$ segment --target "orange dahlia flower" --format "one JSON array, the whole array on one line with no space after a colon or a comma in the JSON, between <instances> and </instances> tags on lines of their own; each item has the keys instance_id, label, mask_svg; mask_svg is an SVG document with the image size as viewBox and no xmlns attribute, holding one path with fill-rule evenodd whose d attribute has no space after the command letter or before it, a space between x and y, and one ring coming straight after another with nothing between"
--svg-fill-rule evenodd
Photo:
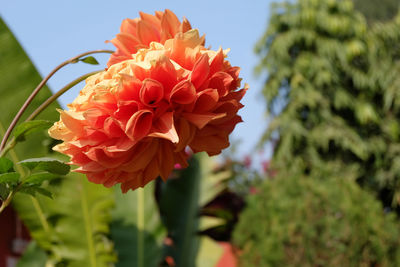
<instances>
[{"instance_id":1,"label":"orange dahlia flower","mask_svg":"<svg viewBox=\"0 0 400 267\"><path fill-rule=\"evenodd\" d=\"M240 102L247 88L240 89L239 68L233 67L225 59L227 51L220 50L216 51L208 50L203 46L204 38L199 37L198 30L190 30L186 32L179 32L163 43L151 42L147 48L140 49L127 60L112 65L105 71L88 78L84 87L77 98L68 106L69 110L61 112L60 120L49 131L51 137L65 141L53 149L72 157L70 163L80 166L75 171L85 173L90 181L108 186L120 183L123 192L140 187L160 176L165 181L176 164L187 168L187 159L185 148L189 147L195 152L205 151L210 155L216 155L229 145L229 135L241 118L237 113L243 106Z\"/></svg>"},{"instance_id":2,"label":"orange dahlia flower","mask_svg":"<svg viewBox=\"0 0 400 267\"><path fill-rule=\"evenodd\" d=\"M123 20L120 29L120 33L117 34L115 38L110 41L112 43L116 46L117 50L112 55L107 63L109 67L114 64L128 59L132 59L132 54L135 54L140 48L148 48L151 42L157 42L163 44L169 39L174 38L177 33L185 33L192 28L189 22L185 17L181 23L176 15L170 10L166 9L164 12L160 11L156 11L154 15L144 13L140 11L140 18L128 19Z\"/></svg>"}]
</instances>

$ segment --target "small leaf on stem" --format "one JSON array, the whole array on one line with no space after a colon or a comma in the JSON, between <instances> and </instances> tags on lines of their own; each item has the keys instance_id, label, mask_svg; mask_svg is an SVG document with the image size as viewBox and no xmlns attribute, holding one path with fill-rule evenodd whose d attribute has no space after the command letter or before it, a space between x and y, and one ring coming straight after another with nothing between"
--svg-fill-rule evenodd
<instances>
[{"instance_id":1,"label":"small leaf on stem","mask_svg":"<svg viewBox=\"0 0 400 267\"><path fill-rule=\"evenodd\" d=\"M13 162L7 158L3 157L0 157L0 173L5 173L12 172L13 170Z\"/></svg>"},{"instance_id":2,"label":"small leaf on stem","mask_svg":"<svg viewBox=\"0 0 400 267\"><path fill-rule=\"evenodd\" d=\"M8 195L10 190L8 189L10 188L7 188L6 184L0 184L0 198L3 202L7 197Z\"/></svg>"},{"instance_id":3,"label":"small leaf on stem","mask_svg":"<svg viewBox=\"0 0 400 267\"><path fill-rule=\"evenodd\" d=\"M70 169L70 166L63 162L59 160L51 158L33 158L31 159L24 160L17 163L19 164L26 167L30 169L30 170L45 171L52 173L61 175L65 175L69 173Z\"/></svg>"},{"instance_id":4,"label":"small leaf on stem","mask_svg":"<svg viewBox=\"0 0 400 267\"><path fill-rule=\"evenodd\" d=\"M24 180L24 183L22 187L26 187L34 185L40 185L45 181L51 180L56 178L59 177L58 175L50 173L36 173L29 176L29 177Z\"/></svg>"},{"instance_id":5,"label":"small leaf on stem","mask_svg":"<svg viewBox=\"0 0 400 267\"><path fill-rule=\"evenodd\" d=\"M81 59L78 60L80 61L88 64L95 65L99 65L99 63L93 56L89 56Z\"/></svg>"},{"instance_id":6,"label":"small leaf on stem","mask_svg":"<svg viewBox=\"0 0 400 267\"><path fill-rule=\"evenodd\" d=\"M23 193L28 194L35 197L37 192L38 193L41 194L50 198L52 198L52 193L46 189L39 187L35 186L31 186L29 187L24 187L19 190L19 192Z\"/></svg>"},{"instance_id":7,"label":"small leaf on stem","mask_svg":"<svg viewBox=\"0 0 400 267\"><path fill-rule=\"evenodd\" d=\"M12 184L14 185L18 183L20 176L20 174L16 172L8 172L10 173L6 173L0 174L0 184Z\"/></svg>"},{"instance_id":8,"label":"small leaf on stem","mask_svg":"<svg viewBox=\"0 0 400 267\"><path fill-rule=\"evenodd\" d=\"M14 137L15 137L17 141L21 141L25 140L26 136L32 133L40 130L47 129L53 125L53 122L44 120L32 120L34 121L30 121L24 122L17 126L14 131Z\"/></svg>"}]
</instances>

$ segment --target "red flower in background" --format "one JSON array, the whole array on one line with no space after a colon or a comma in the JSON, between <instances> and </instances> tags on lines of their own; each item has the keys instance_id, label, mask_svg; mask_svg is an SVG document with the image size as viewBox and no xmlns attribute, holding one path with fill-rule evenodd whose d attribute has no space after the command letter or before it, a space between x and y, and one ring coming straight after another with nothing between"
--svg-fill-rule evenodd
<instances>
[{"instance_id":1,"label":"red flower in background","mask_svg":"<svg viewBox=\"0 0 400 267\"><path fill-rule=\"evenodd\" d=\"M105 71L88 78L85 86L73 103L68 105L69 111L61 111L60 120L49 131L51 137L65 141L53 149L71 156L71 163L80 166L75 171L85 173L90 181L108 186L120 183L123 192L143 186L159 176L166 180L176 164L187 168L185 148L189 146L194 153L204 151L211 155L219 154L221 150L229 146L229 135L241 118L236 112L244 106L239 102L248 88L240 89L239 68L231 66L225 59L227 51L214 51L204 48L204 38L200 37L197 30L175 30L166 26L164 17L172 16L170 10L163 13L156 13L156 17L141 13L142 20L136 20L137 25L152 18L160 24L160 42L146 42L147 48L140 49L125 60L112 65ZM117 50L110 61L122 58ZM137 51L135 46L128 51ZM162 34L169 28L168 34Z\"/></svg>"}]
</instances>

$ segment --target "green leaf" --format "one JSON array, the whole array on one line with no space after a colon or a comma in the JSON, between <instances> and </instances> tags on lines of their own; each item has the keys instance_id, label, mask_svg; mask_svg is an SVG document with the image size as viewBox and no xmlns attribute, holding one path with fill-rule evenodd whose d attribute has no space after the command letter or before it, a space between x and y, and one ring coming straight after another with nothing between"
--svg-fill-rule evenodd
<instances>
[{"instance_id":1,"label":"green leaf","mask_svg":"<svg viewBox=\"0 0 400 267\"><path fill-rule=\"evenodd\" d=\"M229 172L224 172L214 173L214 161L204 153L200 153L190 159L189 167L178 174L178 178L170 179L165 183L161 184L161 188L159 198L159 205L162 219L168 230L169 234L173 241L173 246L165 246L165 255L172 256L177 266L197 266L196 264L200 262L216 262L221 254L221 249L215 249L215 253L206 257L205 251L209 250L203 246L219 248L217 244L211 240L205 240L204 237L200 237L197 233L206 228L223 224L224 220L202 216L199 216L200 210L203 206L213 199L227 187L224 181L230 177Z\"/></svg>"},{"instance_id":2,"label":"green leaf","mask_svg":"<svg viewBox=\"0 0 400 267\"><path fill-rule=\"evenodd\" d=\"M24 193L29 195L33 197L34 197L38 196L36 194L38 193L51 199L53 199L53 195L52 194L49 190L42 188L37 185L33 185L29 186L26 186L21 188L18 192Z\"/></svg>"},{"instance_id":3,"label":"green leaf","mask_svg":"<svg viewBox=\"0 0 400 267\"><path fill-rule=\"evenodd\" d=\"M81 59L78 60L80 61L88 64L95 65L99 65L99 63L93 56L89 56Z\"/></svg>"},{"instance_id":4,"label":"green leaf","mask_svg":"<svg viewBox=\"0 0 400 267\"><path fill-rule=\"evenodd\" d=\"M0 88L0 105L3 111L8 112L0 112L0 136L4 135L5 131L20 108L35 87L39 84L42 79L29 59L15 38L1 18L0 19L0 75L1 79ZM10 158L13 162L17 162L16 157L22 159L26 158L41 157L48 153L49 149L43 145L43 140L50 139L44 131L40 131L33 134L25 142L21 143L13 150L15 153L9 153ZM21 119L22 122L30 114L52 94L46 85L41 90L28 107ZM39 120L54 121L58 120L59 114L54 110L58 107L58 103L53 103L39 115Z\"/></svg>"},{"instance_id":5,"label":"green leaf","mask_svg":"<svg viewBox=\"0 0 400 267\"><path fill-rule=\"evenodd\" d=\"M30 169L30 170L45 171L56 174L64 175L68 174L70 170L70 166L63 162L59 160L51 158L33 158L31 159L27 159L19 162L18 164L19 164L26 167Z\"/></svg>"},{"instance_id":6,"label":"green leaf","mask_svg":"<svg viewBox=\"0 0 400 267\"><path fill-rule=\"evenodd\" d=\"M6 184L1 184L0 182L0 198L1 200L5 200L9 194L10 193L10 189L8 188Z\"/></svg>"},{"instance_id":7,"label":"green leaf","mask_svg":"<svg viewBox=\"0 0 400 267\"><path fill-rule=\"evenodd\" d=\"M60 176L50 173L35 173L26 178L22 187L27 186L37 185L41 185L44 181L48 181L59 177Z\"/></svg>"},{"instance_id":8,"label":"green leaf","mask_svg":"<svg viewBox=\"0 0 400 267\"><path fill-rule=\"evenodd\" d=\"M161 184L161 189L159 205L160 209L161 217L168 230L169 234L173 241L173 246L166 246L166 254L173 257L177 266L195 266L196 259L199 247L200 240L197 234L199 223L198 213L199 209L198 203L200 196L200 183L201 179L200 170L200 164L197 157L192 157L189 163L189 167L181 171L180 177L175 179L170 179Z\"/></svg>"},{"instance_id":9,"label":"green leaf","mask_svg":"<svg viewBox=\"0 0 400 267\"><path fill-rule=\"evenodd\" d=\"M30 242L24 253L17 263L17 267L42 267L46 265L47 259L47 255L45 251L39 247L37 243L35 241L31 241L33 242Z\"/></svg>"},{"instance_id":10,"label":"green leaf","mask_svg":"<svg viewBox=\"0 0 400 267\"><path fill-rule=\"evenodd\" d=\"M112 242L107 237L110 231L109 226L111 222L111 212L114 207L114 193L112 189L106 188L102 185L91 183L83 175L75 173L71 173L67 179L64 179L62 189L54 200L54 208L58 210L59 219L54 227L57 231L57 235L60 241L54 249L61 258L69 262L68 266L77 266L104 267L108 266L115 261Z\"/></svg>"},{"instance_id":11,"label":"green leaf","mask_svg":"<svg viewBox=\"0 0 400 267\"><path fill-rule=\"evenodd\" d=\"M117 267L121 267L140 266L139 261L141 261L143 267L157 267L162 259L162 243L166 236L166 230L160 219L154 196L154 183L151 183L142 188L122 194L120 189L115 190L116 207L112 214L113 218L111 226L111 235L118 257ZM143 219L144 225L138 224L138 215Z\"/></svg>"},{"instance_id":12,"label":"green leaf","mask_svg":"<svg viewBox=\"0 0 400 267\"><path fill-rule=\"evenodd\" d=\"M34 197L24 194L16 194L13 205L21 219L28 228L31 236L39 246L48 252L52 261L53 265L82 266L95 267L109 266L115 259L110 241L107 237L109 223L111 219L110 214L113 202L113 194L112 190L88 182L83 175L71 174L58 186L50 186L45 188L52 192L54 196L54 201L38 194ZM42 79L15 38L0 18L0 105L5 112L0 112L0 136L4 135L6 129L25 100ZM25 142L19 144L9 152L10 159L15 163L27 158L43 157L48 155L50 148L44 144L53 142L44 131L38 131L29 136ZM48 88L44 87L31 103L22 118L23 121L30 114L51 95ZM59 119L59 115L55 110L60 106L54 102L39 115L40 119L55 121ZM20 173L26 175L26 170L20 165L15 165L16 170Z\"/></svg>"},{"instance_id":13,"label":"green leaf","mask_svg":"<svg viewBox=\"0 0 400 267\"><path fill-rule=\"evenodd\" d=\"M0 184L2 183L13 184L17 184L19 180L20 176L20 174L16 172L9 172L11 173L6 173L0 174Z\"/></svg>"},{"instance_id":14,"label":"green leaf","mask_svg":"<svg viewBox=\"0 0 400 267\"><path fill-rule=\"evenodd\" d=\"M50 128L53 124L53 122L44 120L35 120L31 121L23 122L16 127L13 134L17 141L24 141L29 134L42 130Z\"/></svg>"},{"instance_id":15,"label":"green leaf","mask_svg":"<svg viewBox=\"0 0 400 267\"><path fill-rule=\"evenodd\" d=\"M13 162L7 158L3 157L0 157L0 174L3 173L5 173L13 171Z\"/></svg>"},{"instance_id":16,"label":"green leaf","mask_svg":"<svg viewBox=\"0 0 400 267\"><path fill-rule=\"evenodd\" d=\"M217 165L214 160L204 153L198 154L198 156L201 165L200 174L202 178L201 183L201 189L200 193L199 206L202 207L209 203L212 200L220 193L227 188L225 181L226 182L230 178L232 174L230 170L228 170L217 172L213 171Z\"/></svg>"},{"instance_id":17,"label":"green leaf","mask_svg":"<svg viewBox=\"0 0 400 267\"><path fill-rule=\"evenodd\" d=\"M114 193L112 189L105 188L104 186L90 183L82 174L72 173L66 178L62 179L61 185L56 188L52 187L35 187L35 186L23 188L24 192L28 194L33 193L35 197L24 194L17 194L15 200L14 204L25 223L29 228L31 234L41 247L48 251L52 259L57 263L63 263L69 266L107 267L116 260L111 241L106 237L109 233L109 225L111 222L111 211L114 205ZM32 197L43 210L42 217L38 218L37 213L32 210L29 201ZM53 200L43 197L37 194L49 196L48 192L53 192Z\"/></svg>"}]
</instances>

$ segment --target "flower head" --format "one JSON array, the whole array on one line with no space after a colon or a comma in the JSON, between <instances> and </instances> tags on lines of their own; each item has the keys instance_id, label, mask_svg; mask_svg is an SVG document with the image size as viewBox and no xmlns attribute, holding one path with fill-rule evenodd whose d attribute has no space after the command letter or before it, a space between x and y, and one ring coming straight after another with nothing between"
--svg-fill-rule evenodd
<instances>
[{"instance_id":1,"label":"flower head","mask_svg":"<svg viewBox=\"0 0 400 267\"><path fill-rule=\"evenodd\" d=\"M105 71L88 78L84 87L77 98L68 106L69 110L61 112L60 120L49 131L51 137L65 141L53 149L71 156L71 163L80 166L76 171L85 173L90 181L108 186L120 183L123 191L140 187L159 176L166 180L176 164L187 168L187 157L185 150L188 146L194 152L204 151L211 155L219 154L221 150L229 146L229 135L241 119L237 112L243 106L240 102L247 88L240 89L239 68L233 67L225 59L227 52L221 49L217 51L209 50L204 47L204 38L200 37L197 30L191 30L184 32L179 32L163 43L150 41L147 48L141 48L128 59L112 65Z\"/></svg>"},{"instance_id":2,"label":"flower head","mask_svg":"<svg viewBox=\"0 0 400 267\"><path fill-rule=\"evenodd\" d=\"M170 10L166 9L164 12L156 10L155 15L140 12L140 18L130 19L126 19L122 22L119 33L110 42L114 44L117 48L116 52L112 54L108 63L108 67L116 63L132 58L132 54L135 54L140 48L148 48L151 42L156 42L164 44L166 40L173 38L179 33L184 33L191 29L189 21L185 18L180 22L176 15Z\"/></svg>"}]
</instances>

